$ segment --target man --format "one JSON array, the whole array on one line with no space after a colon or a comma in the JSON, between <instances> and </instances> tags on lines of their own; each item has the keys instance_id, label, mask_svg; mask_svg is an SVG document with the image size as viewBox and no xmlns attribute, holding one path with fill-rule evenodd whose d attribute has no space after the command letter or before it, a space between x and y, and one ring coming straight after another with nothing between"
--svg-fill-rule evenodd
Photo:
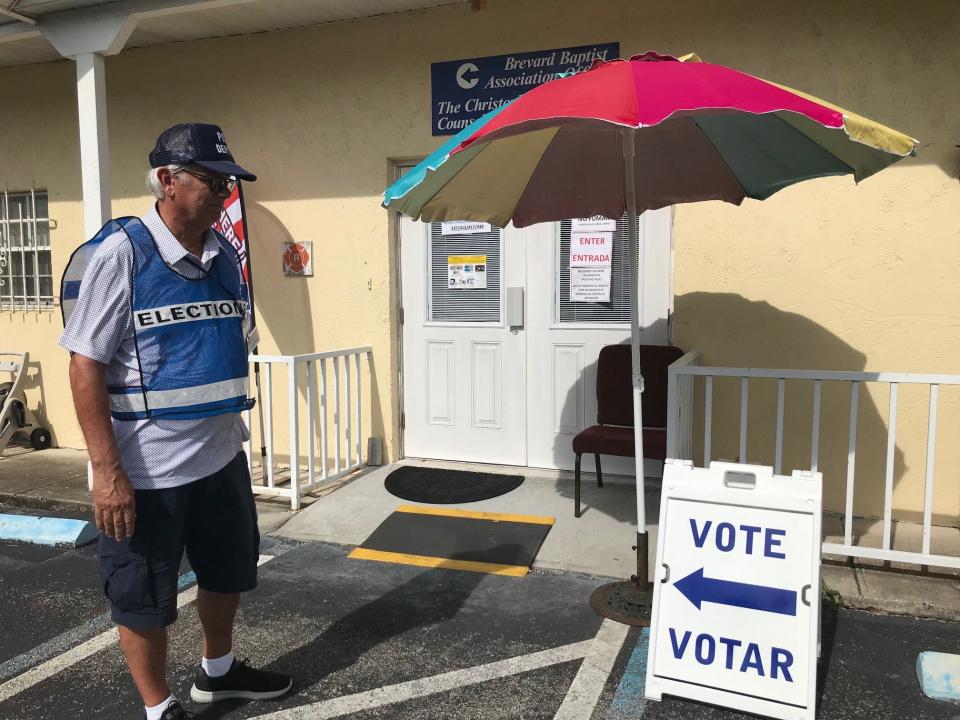
<instances>
[{"instance_id":1,"label":"man","mask_svg":"<svg viewBox=\"0 0 960 720\"><path fill-rule=\"evenodd\" d=\"M190 695L198 703L230 698L261 699L279 697L292 688L291 677L254 669L233 657L232 630L240 593L255 588L259 544L256 511L242 445L248 435L239 413L248 408L246 330L250 327L238 256L229 242L210 229L239 178L253 181L257 177L235 163L219 126L195 123L177 125L161 133L149 158L148 183L158 202L144 217L115 219L73 255L63 278L65 330L59 343L71 352L70 377L76 411L91 456L96 524L101 532L98 550L101 576L130 672L144 702L148 720L178 720L188 716L172 694L166 680L167 628L177 617L178 570L185 550L198 579L197 611L203 628L203 656Z\"/></svg>"}]
</instances>

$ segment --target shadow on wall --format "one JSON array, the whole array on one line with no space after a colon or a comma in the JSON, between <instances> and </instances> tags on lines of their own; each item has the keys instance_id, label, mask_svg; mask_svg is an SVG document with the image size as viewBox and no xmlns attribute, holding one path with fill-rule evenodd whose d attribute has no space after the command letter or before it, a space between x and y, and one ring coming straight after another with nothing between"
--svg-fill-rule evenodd
<instances>
[{"instance_id":1,"label":"shadow on wall","mask_svg":"<svg viewBox=\"0 0 960 720\"><path fill-rule=\"evenodd\" d=\"M675 346L701 352L700 364L726 367L850 371L864 371L866 356L808 318L733 294L691 293L676 298L673 332ZM855 516L882 517L885 488L887 440L886 384L862 383L858 399L854 503ZM845 509L850 411L850 382L824 382L822 388L818 468L824 475L824 509L842 513ZM813 408L813 381L787 381L785 387L782 475L811 467ZM898 408L898 443L894 453L894 487L908 481L915 490L915 504L921 504L923 467L909 471L900 437L906 437L911 457L924 457L927 387L901 387ZM776 451L777 380L751 380L749 388L746 462L774 466ZM711 460L739 461L740 378L714 378ZM632 519L635 511L618 497L595 487L592 456L583 456L584 505L624 522ZM703 466L705 382L697 377L694 396L694 464ZM583 369L584 428L595 423L596 361ZM572 468L571 434L558 435L553 451L558 467ZM563 424L568 425L577 418L578 389L570 389L563 405ZM615 474L622 459L602 456L604 474ZM572 478L557 481L557 491L565 497L574 495ZM922 517L916 512L895 509L894 518L916 522ZM915 444L906 420L912 415L923 432ZM934 517L935 524L950 524L942 518Z\"/></svg>"},{"instance_id":2,"label":"shadow on wall","mask_svg":"<svg viewBox=\"0 0 960 720\"><path fill-rule=\"evenodd\" d=\"M328 297L310 298L309 277L283 276L281 255L284 242L294 242L293 236L279 218L262 205L249 200L257 194L248 189L246 206L257 323L263 337L272 336L277 355L295 355L338 350L316 339L313 302L317 301L318 312L337 307L336 299ZM368 374L370 380L363 386L362 437L348 438L345 433L347 412L351 413L352 422L356 424L355 385L351 385L351 396L346 395L346 370L342 359L338 360L341 386L340 407L336 408L334 387L335 373L332 360L327 360L325 366L328 394L327 417L330 434L327 445L326 459L332 473L336 462L333 429L335 416L343 419L340 460L341 467L348 456L348 442L352 458L357 458L357 443L359 439L361 457L366 454L366 435L383 436L383 417L378 399L380 390L376 372L375 357L370 362L361 356L360 379ZM321 370L318 362L315 366L314 392L311 399L312 411L317 420L314 443L322 458L321 435L322 411L320 401ZM273 398L277 408L286 408L287 378L285 371L275 368L273 379ZM301 403L308 401L306 369L298 371L297 390ZM351 357L350 374L352 384L357 382L356 365ZM289 452L277 452L276 461L289 463ZM277 412L273 422L286 424L288 415ZM304 434L300 446L301 463L305 462L307 449L303 446ZM315 243L314 248L315 258L323 252ZM261 385L266 383L265 373L261 368ZM301 415L301 424L306 432L306 420ZM269 292L257 292L259 288L269 288ZM272 354L261 346L261 354Z\"/></svg>"},{"instance_id":3,"label":"shadow on wall","mask_svg":"<svg viewBox=\"0 0 960 720\"><path fill-rule=\"evenodd\" d=\"M751 301L735 294L700 292L676 297L673 333L676 343L688 350L700 350L700 365L752 368L864 371L866 356L809 318L773 307L765 301ZM854 515L882 517L885 482L887 434L886 407L882 414L867 387L861 383L858 405ZM842 513L845 507L851 391L849 382L823 382L818 467L824 478L824 509ZM785 385L782 475L811 467L814 382L810 381L787 381ZM774 466L776 450L777 380L752 380L749 385L747 440L747 462ZM740 381L737 377L714 379L711 459L739 460L740 406ZM698 377L694 395L694 463L703 465L705 382ZM896 447L894 461L894 483L900 483L908 471L902 447ZM887 394L885 385L870 383L881 399Z\"/></svg>"},{"instance_id":4,"label":"shadow on wall","mask_svg":"<svg viewBox=\"0 0 960 720\"><path fill-rule=\"evenodd\" d=\"M386 429L380 401L381 391L377 370L376 355L372 353L368 364L369 372L369 392L364 395L367 399L365 406L370 412L365 417L370 417L370 422L365 425L366 429L365 433L366 437L361 437L361 456L368 462L372 459L367 456L367 449L366 445L367 437L380 438L382 442L381 449L381 461L385 463L395 459L386 443Z\"/></svg>"},{"instance_id":5,"label":"shadow on wall","mask_svg":"<svg viewBox=\"0 0 960 720\"><path fill-rule=\"evenodd\" d=\"M634 474L632 458L601 457L601 470L605 479L605 489L596 486L595 459L592 454L583 454L581 462L581 506L584 513L594 509L624 524L636 523L636 502L624 502L624 493L603 491L610 488L612 475L624 475L632 479ZM578 385L569 389L562 405L559 422L557 418L549 418L554 427L585 429L597 423L596 387L598 361L594 360L583 368ZM575 460L572 444L576 431L555 434L553 450L554 466L564 470L573 471ZM558 495L569 500L569 513L573 514L575 493L574 478L573 474L557 478L555 488ZM577 417L581 398L584 410L582 419ZM635 493L634 484L630 483L630 497ZM554 408L548 408L547 412L552 414Z\"/></svg>"},{"instance_id":6,"label":"shadow on wall","mask_svg":"<svg viewBox=\"0 0 960 720\"><path fill-rule=\"evenodd\" d=\"M314 324L306 277L281 277L281 282L277 283L272 279L282 274L281 256L283 243L295 241L286 227L274 214L258 203L248 202L246 206L256 313L262 336L265 330L273 337L278 354L291 355L317 351L314 336ZM270 288L270 292L257 293L258 288ZM256 194L249 190L247 200Z\"/></svg>"},{"instance_id":7,"label":"shadow on wall","mask_svg":"<svg viewBox=\"0 0 960 720\"><path fill-rule=\"evenodd\" d=\"M553 467L570 471L574 470L575 456L572 449L572 442L576 433L597 423L597 356L602 346L616 344L630 344L629 329L619 333L604 329L594 331L605 334L602 344L586 342L591 361L582 368L578 384L568 389L559 410L559 418L552 416L557 410L553 407L542 409L529 408L529 412L545 412L549 418L533 418L534 422L549 422L551 429L563 428L565 432L555 434L552 451ZM623 523L635 523L636 509L634 502L624 503L622 496L604 492L595 485L595 460L593 455L585 453L582 457L582 499L584 511L593 507ZM635 472L635 459L601 455L601 469L604 477L616 482L623 482L618 476L634 477ZM667 338L666 320L659 320L641 330L641 344L659 344L653 338ZM572 476L557 478L556 491L561 497L569 498L572 513L574 493L574 480ZM661 462L648 460L645 466L645 475L649 478L659 477ZM579 331L587 338L593 329ZM657 514L655 510L652 516L654 523ZM624 336L622 340L615 338L619 334ZM549 367L548 359L543 359Z\"/></svg>"},{"instance_id":8,"label":"shadow on wall","mask_svg":"<svg viewBox=\"0 0 960 720\"><path fill-rule=\"evenodd\" d=\"M51 447L59 447L55 431L51 425L48 416L48 405L44 385L42 367L40 361L32 361L28 363L27 372L24 383L24 391L36 390L38 392L32 397L40 396L37 405L33 409L39 421L51 434Z\"/></svg>"},{"instance_id":9,"label":"shadow on wall","mask_svg":"<svg viewBox=\"0 0 960 720\"><path fill-rule=\"evenodd\" d=\"M284 224L271 212L255 201L257 194L255 186L244 189L250 264L252 278L254 309L261 339L258 354L296 354L314 351L312 312L306 285L307 278L295 277L281 278L281 282L273 282L274 278L281 272L281 254L284 243L294 240ZM286 404L288 379L282 365L273 368L271 388L272 403L274 407L273 422L285 427L287 414ZM258 407L252 418L252 426L272 422L265 398L269 376L266 365L261 365L258 392ZM250 427L254 447L265 445L264 433L265 427ZM276 348L264 347L264 340L267 336L271 337ZM283 455L277 454L275 462L283 460ZM269 288L271 292L257 292L262 288ZM300 388L301 395L305 395L305 388Z\"/></svg>"}]
</instances>

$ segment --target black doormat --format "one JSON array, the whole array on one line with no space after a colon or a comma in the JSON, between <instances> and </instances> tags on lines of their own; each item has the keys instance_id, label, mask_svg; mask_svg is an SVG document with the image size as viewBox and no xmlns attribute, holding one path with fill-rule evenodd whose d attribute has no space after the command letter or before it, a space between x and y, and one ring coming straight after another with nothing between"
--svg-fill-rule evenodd
<instances>
[{"instance_id":1,"label":"black doormat","mask_svg":"<svg viewBox=\"0 0 960 720\"><path fill-rule=\"evenodd\" d=\"M551 517L481 512L413 506L400 506L364 542L350 553L349 558L520 577L527 574L555 519Z\"/></svg>"},{"instance_id":2,"label":"black doormat","mask_svg":"<svg viewBox=\"0 0 960 720\"><path fill-rule=\"evenodd\" d=\"M409 501L434 504L452 504L478 501L498 496L510 492L522 484L524 477L519 475L505 475L413 466L403 466L391 472L385 480L385 487L387 491L396 496Z\"/></svg>"}]
</instances>

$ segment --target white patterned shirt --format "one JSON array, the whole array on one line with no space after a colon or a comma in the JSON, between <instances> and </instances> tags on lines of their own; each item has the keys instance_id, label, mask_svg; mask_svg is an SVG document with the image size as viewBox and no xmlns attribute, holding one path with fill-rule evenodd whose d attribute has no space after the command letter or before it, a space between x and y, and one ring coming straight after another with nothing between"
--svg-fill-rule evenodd
<instances>
[{"instance_id":1,"label":"white patterned shirt","mask_svg":"<svg viewBox=\"0 0 960 720\"><path fill-rule=\"evenodd\" d=\"M249 435L240 413L227 413L195 419L171 419L111 420L123 465L135 490L160 489L180 486L215 473L234 458ZM119 231L104 240L92 256L84 274L79 297L59 342L66 349L107 365L106 386L138 385L140 381L130 306L131 291L130 280L134 259L133 250L125 232ZM168 229L155 206L141 219L155 239L161 258L177 272L191 278L203 277L219 253L220 246L212 230L205 233L203 251L199 264Z\"/></svg>"}]
</instances>

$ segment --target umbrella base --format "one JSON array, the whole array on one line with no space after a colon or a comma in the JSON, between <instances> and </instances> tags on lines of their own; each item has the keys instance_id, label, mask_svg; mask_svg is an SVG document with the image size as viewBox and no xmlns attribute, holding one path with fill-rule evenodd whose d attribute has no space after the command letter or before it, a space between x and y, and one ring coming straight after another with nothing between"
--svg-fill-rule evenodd
<instances>
[{"instance_id":1,"label":"umbrella base","mask_svg":"<svg viewBox=\"0 0 960 720\"><path fill-rule=\"evenodd\" d=\"M590 596L590 607L599 615L631 626L646 627L650 625L653 594L652 586L641 590L635 581L622 581L600 586Z\"/></svg>"}]
</instances>

